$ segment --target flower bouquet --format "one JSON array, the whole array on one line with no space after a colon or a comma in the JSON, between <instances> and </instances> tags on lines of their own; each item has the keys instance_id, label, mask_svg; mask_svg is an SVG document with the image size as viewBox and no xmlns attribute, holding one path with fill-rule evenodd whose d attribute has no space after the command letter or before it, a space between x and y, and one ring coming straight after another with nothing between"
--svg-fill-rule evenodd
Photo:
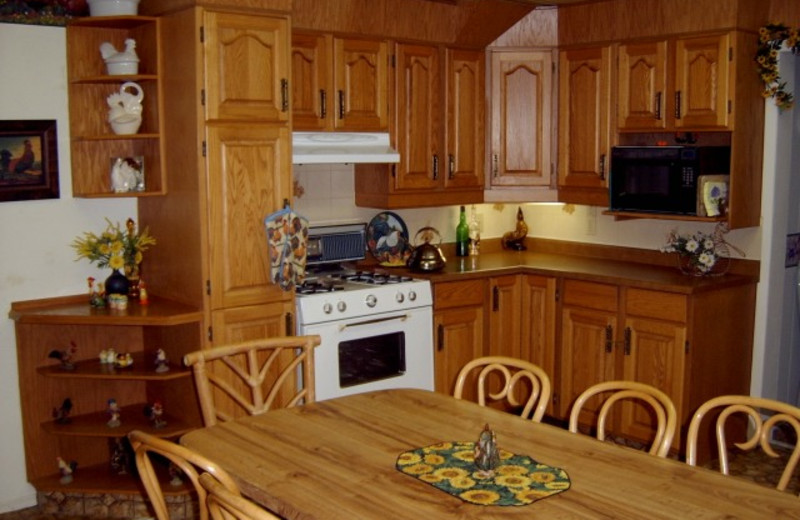
<instances>
[{"instance_id":1,"label":"flower bouquet","mask_svg":"<svg viewBox=\"0 0 800 520\"><path fill-rule=\"evenodd\" d=\"M728 256L721 256L721 249L727 249L724 245L724 241L720 242L714 235L699 232L689 235L681 235L673 230L668 237L667 244L661 248L661 252L668 253L678 253L681 271L688 275L703 276L724 274L727 270Z\"/></svg>"}]
</instances>

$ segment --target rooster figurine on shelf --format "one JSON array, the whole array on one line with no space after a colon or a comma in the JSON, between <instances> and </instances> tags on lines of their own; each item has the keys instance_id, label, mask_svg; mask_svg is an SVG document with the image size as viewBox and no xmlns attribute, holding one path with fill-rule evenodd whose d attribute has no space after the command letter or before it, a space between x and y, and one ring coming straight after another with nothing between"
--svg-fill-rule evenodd
<instances>
[{"instance_id":1,"label":"rooster figurine on shelf","mask_svg":"<svg viewBox=\"0 0 800 520\"><path fill-rule=\"evenodd\" d=\"M73 358L77 351L77 346L74 341L71 341L69 349L61 350L54 349L48 354L48 358L56 359L60 361L60 368L64 370L74 370L75 366L72 361Z\"/></svg>"},{"instance_id":2,"label":"rooster figurine on shelf","mask_svg":"<svg viewBox=\"0 0 800 520\"><path fill-rule=\"evenodd\" d=\"M494 476L495 470L499 463L500 458L495 433L490 429L488 424L486 424L475 445L474 452L474 458L475 464L478 469L477 475L481 478L490 478Z\"/></svg>"},{"instance_id":3,"label":"rooster figurine on shelf","mask_svg":"<svg viewBox=\"0 0 800 520\"><path fill-rule=\"evenodd\" d=\"M501 243L504 249L510 249L518 251L523 251L527 249L524 242L528 232L528 227L524 220L524 216L520 206L518 209L516 226L514 231L508 232L503 235Z\"/></svg>"},{"instance_id":4,"label":"rooster figurine on shelf","mask_svg":"<svg viewBox=\"0 0 800 520\"><path fill-rule=\"evenodd\" d=\"M77 462L75 461L66 462L61 456L57 457L57 462L59 470L61 476L59 482L62 484L70 484L73 480L73 473L77 466Z\"/></svg>"}]
</instances>

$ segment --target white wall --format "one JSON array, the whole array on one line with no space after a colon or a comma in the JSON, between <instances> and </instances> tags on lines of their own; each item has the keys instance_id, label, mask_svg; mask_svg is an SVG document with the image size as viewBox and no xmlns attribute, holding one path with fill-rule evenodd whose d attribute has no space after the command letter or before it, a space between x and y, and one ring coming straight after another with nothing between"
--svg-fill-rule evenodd
<instances>
[{"instance_id":1,"label":"white wall","mask_svg":"<svg viewBox=\"0 0 800 520\"><path fill-rule=\"evenodd\" d=\"M137 218L135 199L92 200L72 198L66 77L65 32L64 28L0 23L0 120L23 119L53 119L57 121L60 199L0 203L0 334L0 441L0 512L14 510L35 504L35 492L26 480L18 385L16 351L13 321L7 318L11 302L16 301L79 293L86 290L86 278L90 275L102 280L108 274L97 270L86 261L76 262L70 242L84 231L102 231L105 226L104 217L121 222L130 217ZM58 470L54 460L54 473Z\"/></svg>"}]
</instances>

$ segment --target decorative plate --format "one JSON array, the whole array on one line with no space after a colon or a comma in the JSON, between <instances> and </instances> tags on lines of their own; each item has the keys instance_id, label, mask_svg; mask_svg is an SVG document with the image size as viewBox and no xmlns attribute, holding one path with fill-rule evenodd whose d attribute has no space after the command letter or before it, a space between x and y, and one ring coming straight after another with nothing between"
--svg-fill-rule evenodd
<instances>
[{"instance_id":1,"label":"decorative plate","mask_svg":"<svg viewBox=\"0 0 800 520\"><path fill-rule=\"evenodd\" d=\"M390 267L406 265L406 261L410 255L411 249L407 227L401 217L394 213L389 211L377 214L370 222L367 228L367 244L371 254L379 261L380 265Z\"/></svg>"}]
</instances>

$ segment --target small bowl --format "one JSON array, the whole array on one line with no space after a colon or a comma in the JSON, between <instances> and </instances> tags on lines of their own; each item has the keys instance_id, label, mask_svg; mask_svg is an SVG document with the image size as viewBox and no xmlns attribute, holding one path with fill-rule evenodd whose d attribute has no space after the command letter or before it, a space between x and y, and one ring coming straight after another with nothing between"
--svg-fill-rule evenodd
<instances>
[{"instance_id":1,"label":"small bowl","mask_svg":"<svg viewBox=\"0 0 800 520\"><path fill-rule=\"evenodd\" d=\"M116 61L114 62L110 61L106 62L108 75L136 75L138 72L138 60L128 60L126 61Z\"/></svg>"},{"instance_id":2,"label":"small bowl","mask_svg":"<svg viewBox=\"0 0 800 520\"><path fill-rule=\"evenodd\" d=\"M122 118L118 120L110 121L110 124L114 133L118 135L131 135L137 133L142 121L141 118Z\"/></svg>"},{"instance_id":3,"label":"small bowl","mask_svg":"<svg viewBox=\"0 0 800 520\"><path fill-rule=\"evenodd\" d=\"M89 5L90 16L109 16L132 15L137 15L138 11L138 6L139 0L87 0Z\"/></svg>"}]
</instances>

